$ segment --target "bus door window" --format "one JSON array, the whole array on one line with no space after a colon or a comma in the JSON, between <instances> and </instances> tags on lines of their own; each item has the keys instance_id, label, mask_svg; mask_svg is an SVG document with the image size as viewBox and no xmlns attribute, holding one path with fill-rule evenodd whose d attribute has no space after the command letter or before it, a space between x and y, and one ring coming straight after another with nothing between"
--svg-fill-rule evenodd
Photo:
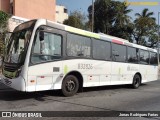
<instances>
[{"instance_id":1,"label":"bus door window","mask_svg":"<svg viewBox=\"0 0 160 120\"><path fill-rule=\"evenodd\" d=\"M61 55L61 49L62 37L59 35L52 33L45 32L43 31L39 31L37 35L37 37L34 45L33 54L35 55L32 55L32 62L34 63L38 63L48 61L52 61L58 58L59 59Z\"/></svg>"}]
</instances>

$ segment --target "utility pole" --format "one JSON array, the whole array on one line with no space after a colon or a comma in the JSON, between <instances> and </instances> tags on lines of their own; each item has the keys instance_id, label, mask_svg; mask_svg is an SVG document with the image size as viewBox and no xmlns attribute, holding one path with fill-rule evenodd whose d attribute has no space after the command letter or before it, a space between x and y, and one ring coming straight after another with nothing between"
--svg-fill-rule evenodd
<instances>
[{"instance_id":1,"label":"utility pole","mask_svg":"<svg viewBox=\"0 0 160 120\"><path fill-rule=\"evenodd\" d=\"M158 46L158 64L160 62L159 59L159 45L160 33L160 23L159 25L160 21L159 23L160 18L159 20L160 14L160 12L158 12L158 42L157 42L158 44L157 48Z\"/></svg>"},{"instance_id":2,"label":"utility pole","mask_svg":"<svg viewBox=\"0 0 160 120\"><path fill-rule=\"evenodd\" d=\"M91 30L93 33L94 29L94 0L92 0L92 25Z\"/></svg>"}]
</instances>

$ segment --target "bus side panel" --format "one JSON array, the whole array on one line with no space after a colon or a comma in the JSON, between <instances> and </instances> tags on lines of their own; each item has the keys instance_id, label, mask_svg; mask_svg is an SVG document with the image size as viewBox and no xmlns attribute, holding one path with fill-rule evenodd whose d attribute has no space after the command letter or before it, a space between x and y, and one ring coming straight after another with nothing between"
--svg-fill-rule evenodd
<instances>
[{"instance_id":1,"label":"bus side panel","mask_svg":"<svg viewBox=\"0 0 160 120\"><path fill-rule=\"evenodd\" d=\"M147 72L147 79L148 77L147 81L154 81L158 79L158 66L154 66L150 65L149 67L148 65Z\"/></svg>"},{"instance_id":2,"label":"bus side panel","mask_svg":"<svg viewBox=\"0 0 160 120\"><path fill-rule=\"evenodd\" d=\"M141 64L140 67L140 71L142 78L142 82L141 80L142 83L147 82L148 82L150 78L149 78L151 74L150 74L149 70L150 72L149 68L150 70L150 66L149 65L145 65ZM152 77L151 79L153 79Z\"/></svg>"},{"instance_id":3,"label":"bus side panel","mask_svg":"<svg viewBox=\"0 0 160 120\"><path fill-rule=\"evenodd\" d=\"M101 72L100 75L101 73L100 78L100 85L111 85L111 74L112 70L111 72L112 68L112 62L110 61L106 61L103 63L99 65L102 67L102 71L99 72Z\"/></svg>"},{"instance_id":4,"label":"bus side panel","mask_svg":"<svg viewBox=\"0 0 160 120\"><path fill-rule=\"evenodd\" d=\"M68 60L64 61L63 67L65 72L64 71L65 75L73 71L77 71L78 72L82 75L83 79L83 87L99 86L106 85L110 85L111 71L111 62L105 61L96 60L80 59L76 59L72 60Z\"/></svg>"},{"instance_id":5,"label":"bus side panel","mask_svg":"<svg viewBox=\"0 0 160 120\"><path fill-rule=\"evenodd\" d=\"M32 66L29 67L28 76L27 89L28 87L27 91L35 91L33 90L38 91L46 90L57 89L61 89L61 85L63 77L63 75L62 62L51 62L49 63L45 63Z\"/></svg>"},{"instance_id":6,"label":"bus side panel","mask_svg":"<svg viewBox=\"0 0 160 120\"><path fill-rule=\"evenodd\" d=\"M139 64L135 64L127 63L126 67L126 71L125 71L127 75L127 79L125 80L124 84L132 84L133 80L135 74L139 72Z\"/></svg>"},{"instance_id":7,"label":"bus side panel","mask_svg":"<svg viewBox=\"0 0 160 120\"><path fill-rule=\"evenodd\" d=\"M111 83L112 85L125 84L132 84L134 75L139 71L139 65L137 64L122 63L120 62L112 62L112 76Z\"/></svg>"},{"instance_id":8,"label":"bus side panel","mask_svg":"<svg viewBox=\"0 0 160 120\"><path fill-rule=\"evenodd\" d=\"M127 81L128 76L127 67L127 63L116 62L112 62L112 76L111 83L112 85L125 84ZM129 79L128 82L130 82Z\"/></svg>"},{"instance_id":9,"label":"bus side panel","mask_svg":"<svg viewBox=\"0 0 160 120\"><path fill-rule=\"evenodd\" d=\"M82 75L83 79L83 85L84 87L95 86L99 86L100 76L99 77L99 72L98 72L99 70L94 69L94 65L97 64L92 61L94 60L80 59L71 59L73 60L68 60L64 61L63 65L65 66L63 66L64 70L64 74L67 75L68 73L75 72L75 71L80 73Z\"/></svg>"}]
</instances>

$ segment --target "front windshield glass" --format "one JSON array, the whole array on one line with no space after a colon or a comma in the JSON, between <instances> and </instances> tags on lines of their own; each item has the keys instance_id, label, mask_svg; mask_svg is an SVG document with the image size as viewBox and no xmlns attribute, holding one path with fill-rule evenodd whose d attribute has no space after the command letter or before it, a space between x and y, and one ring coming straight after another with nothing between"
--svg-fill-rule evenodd
<instances>
[{"instance_id":1,"label":"front windshield glass","mask_svg":"<svg viewBox=\"0 0 160 120\"><path fill-rule=\"evenodd\" d=\"M25 59L25 54L26 56L27 49L31 36L33 28L32 26L24 28L24 25L23 23L22 26L20 25L17 31L16 29L11 36L11 37L7 46L5 57L5 62L10 63L23 63ZM23 28L21 30L20 27L21 27L23 26Z\"/></svg>"}]
</instances>

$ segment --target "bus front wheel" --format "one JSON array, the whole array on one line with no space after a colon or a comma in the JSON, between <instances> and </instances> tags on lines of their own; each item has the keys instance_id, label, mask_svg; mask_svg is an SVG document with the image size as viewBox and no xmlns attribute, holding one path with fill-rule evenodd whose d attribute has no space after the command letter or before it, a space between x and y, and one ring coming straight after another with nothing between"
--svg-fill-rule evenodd
<instances>
[{"instance_id":1,"label":"bus front wheel","mask_svg":"<svg viewBox=\"0 0 160 120\"><path fill-rule=\"evenodd\" d=\"M72 75L69 75L65 77L62 84L62 91L63 95L67 97L72 96L76 94L79 88L79 82L77 78L78 77L76 77Z\"/></svg>"},{"instance_id":2,"label":"bus front wheel","mask_svg":"<svg viewBox=\"0 0 160 120\"><path fill-rule=\"evenodd\" d=\"M141 79L139 75L137 74L136 74L133 79L132 87L135 89L136 89L140 86L141 82Z\"/></svg>"}]
</instances>

